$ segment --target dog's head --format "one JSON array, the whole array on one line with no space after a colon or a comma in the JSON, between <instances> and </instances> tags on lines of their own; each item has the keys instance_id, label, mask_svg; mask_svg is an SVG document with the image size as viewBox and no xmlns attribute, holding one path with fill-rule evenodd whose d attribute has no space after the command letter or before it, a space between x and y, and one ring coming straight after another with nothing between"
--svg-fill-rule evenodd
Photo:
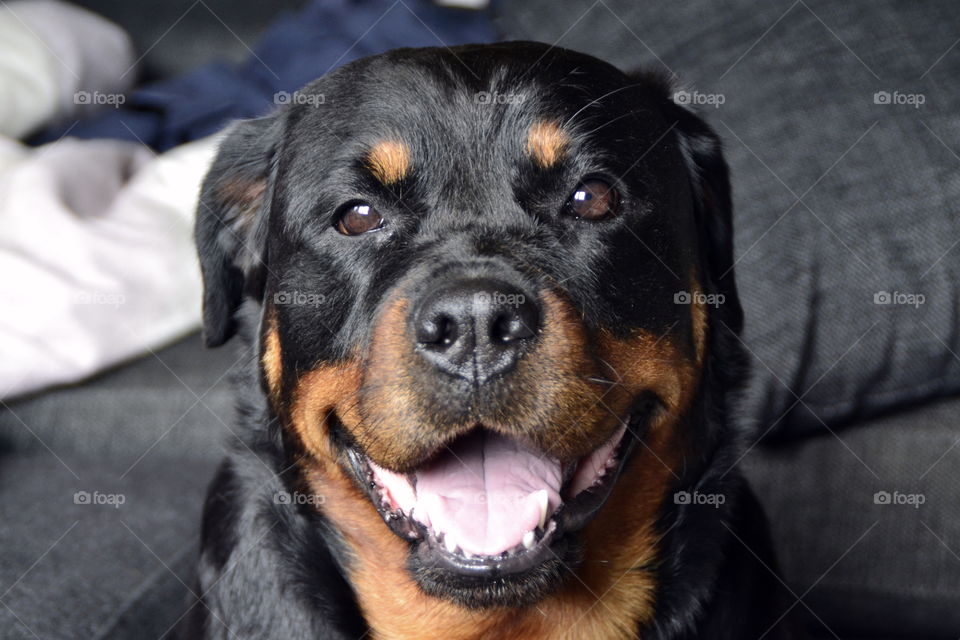
<instances>
[{"instance_id":1,"label":"dog's head","mask_svg":"<svg viewBox=\"0 0 960 640\"><path fill-rule=\"evenodd\" d=\"M202 191L196 232L205 282L204 331L208 345L218 345L234 334L236 310L245 298L260 305L259 356L263 389L305 476L326 499L323 509L354 546L403 545L408 573L426 593L474 607L519 605L546 597L580 561L586 574L615 557L637 560L653 552L655 520L681 469L708 435L695 427L718 331L738 331L741 319L733 281L729 187L717 137L697 118L671 101L668 83L652 75L629 76L590 56L531 43L395 51L349 64L306 87L272 116L238 124L224 141Z\"/></svg>"}]
</instances>

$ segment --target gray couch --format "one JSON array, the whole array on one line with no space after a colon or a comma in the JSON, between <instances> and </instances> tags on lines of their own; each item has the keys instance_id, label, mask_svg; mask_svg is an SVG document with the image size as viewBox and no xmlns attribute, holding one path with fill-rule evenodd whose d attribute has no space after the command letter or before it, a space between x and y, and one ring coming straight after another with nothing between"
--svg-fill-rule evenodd
<instances>
[{"instance_id":1,"label":"gray couch","mask_svg":"<svg viewBox=\"0 0 960 640\"><path fill-rule=\"evenodd\" d=\"M753 357L754 376L743 402L743 419L754 425L757 437L741 462L768 512L785 580L799 601L827 626L826 638L955 638L960 636L960 355L960 129L956 80L960 76L959 9L954 3L726 2L532 1L497 5L497 24L506 37L542 40L600 55L623 67L648 66L677 74L686 93L677 99L695 102L725 140L735 188L738 273L747 319L745 343ZM162 636L181 614L196 548L202 494L230 434L231 406L227 381L240 356L230 347L204 352L196 335L77 387L54 390L0 408L0 638L146 638ZM184 64L182 50L152 50L157 70ZM119 15L135 34L164 19ZM207 41L217 54L237 45L228 35ZM162 10L172 23L190 3L167 3ZM924 294L922 305L903 304L894 294ZM122 3L100 2L105 14Z\"/></svg>"}]
</instances>

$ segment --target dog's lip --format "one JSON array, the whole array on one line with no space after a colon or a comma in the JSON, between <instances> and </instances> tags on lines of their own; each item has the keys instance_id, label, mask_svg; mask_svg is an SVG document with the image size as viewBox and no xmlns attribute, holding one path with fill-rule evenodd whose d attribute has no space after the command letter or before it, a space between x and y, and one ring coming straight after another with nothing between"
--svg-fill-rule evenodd
<instances>
[{"instance_id":1,"label":"dog's lip","mask_svg":"<svg viewBox=\"0 0 960 640\"><path fill-rule=\"evenodd\" d=\"M568 535L581 529L591 521L609 496L636 441L631 436L629 415L609 440L592 452L563 467L563 492L570 488L579 464L593 454L609 448L609 456L605 463L595 469L595 476L589 486L581 487L576 494L565 498L533 532L528 532L521 544L498 554L488 555L472 555L458 548L448 549L443 534L439 534L396 507L396 502L380 484L374 471L375 463L358 449L350 447L347 452L355 473L365 486L369 497L386 523L394 533L415 545L414 553L422 566L448 570L460 575L475 577L493 577L520 573L533 568L556 555L555 549L564 544ZM415 474L404 474L411 484L415 484Z\"/></svg>"}]
</instances>

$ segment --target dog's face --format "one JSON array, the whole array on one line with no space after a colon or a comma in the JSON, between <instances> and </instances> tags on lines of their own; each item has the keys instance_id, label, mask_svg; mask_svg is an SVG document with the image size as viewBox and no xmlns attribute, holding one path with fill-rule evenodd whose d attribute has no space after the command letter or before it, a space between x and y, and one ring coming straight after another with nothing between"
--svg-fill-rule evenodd
<instances>
[{"instance_id":1,"label":"dog's face","mask_svg":"<svg viewBox=\"0 0 960 640\"><path fill-rule=\"evenodd\" d=\"M715 322L740 325L730 270L729 193L716 139L705 125L670 101L667 86L651 76L630 77L589 56L530 42L445 49L400 50L348 65L303 89L288 108L261 120L239 124L227 138L203 189L197 232L206 285L205 330L209 344L220 344L232 334L234 313L244 296L260 304L259 348L263 385L303 473L326 498L323 509L356 545L385 544L382 531L407 551L406 571L426 593L472 607L511 606L538 601L564 581L568 569L638 535L653 536L656 515L685 455L697 447L688 425L698 408ZM727 296L721 309L704 304L709 294Z\"/></svg>"}]
</instances>

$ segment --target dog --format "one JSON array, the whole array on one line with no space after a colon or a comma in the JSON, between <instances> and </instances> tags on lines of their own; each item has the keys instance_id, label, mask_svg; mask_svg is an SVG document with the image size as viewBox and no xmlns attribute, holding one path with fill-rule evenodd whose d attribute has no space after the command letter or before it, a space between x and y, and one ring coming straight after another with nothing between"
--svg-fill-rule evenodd
<instances>
[{"instance_id":1,"label":"dog","mask_svg":"<svg viewBox=\"0 0 960 640\"><path fill-rule=\"evenodd\" d=\"M781 637L779 587L762 512L735 468L746 436L731 406L746 373L733 259L730 185L719 138L703 120L673 100L670 81L654 73L627 74L589 55L533 42L396 50L347 64L305 87L273 114L231 127L201 189L195 235L204 281L204 340L212 348L239 334L246 365L234 382L238 399L237 440L210 486L203 517L197 590L182 631L190 638L557 638L732 639Z\"/></svg>"}]
</instances>

